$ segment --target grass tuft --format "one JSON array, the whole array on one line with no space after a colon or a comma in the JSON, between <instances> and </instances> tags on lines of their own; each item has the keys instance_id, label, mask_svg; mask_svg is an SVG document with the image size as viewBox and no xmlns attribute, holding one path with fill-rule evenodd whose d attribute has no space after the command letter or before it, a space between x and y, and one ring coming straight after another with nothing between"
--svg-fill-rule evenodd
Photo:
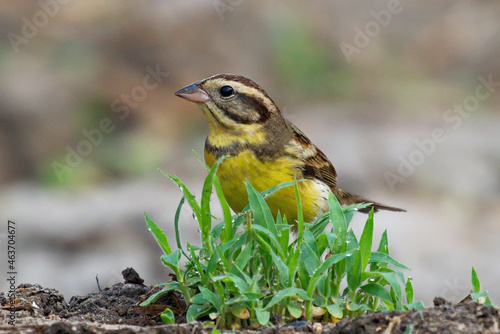
<instances>
[{"instance_id":1,"label":"grass tuft","mask_svg":"<svg viewBox=\"0 0 500 334\"><path fill-rule=\"evenodd\" d=\"M421 301L414 302L411 279L406 279L402 270L410 270L389 255L387 231L382 234L376 251L372 251L373 243L373 211L368 215L361 237L357 237L349 226L354 212L368 205L362 204L342 208L334 195L329 195L329 212L319 217L312 223L305 223L301 214L302 210L296 181L278 185L261 193L257 192L250 184L246 182L249 204L240 214L231 216L229 206L223 194L216 172L224 156L209 169L204 183L200 203L177 177L163 173L171 180L178 185L183 195L175 216L176 250L172 250L168 238L146 214L146 222L148 227L164 252L160 260L174 272L177 279L161 285L163 289L140 305L149 305L174 289L181 291L189 306L186 314L187 322L202 320L215 324L217 328L260 327L275 323L283 324L298 319L309 321L335 322L344 317L353 317L371 311L422 309L423 305ZM274 218L264 198L285 186L295 186L298 205L298 220L295 225L297 230L295 234L290 232L291 226L281 214ZM201 245L182 245L178 224L180 208L186 203L190 206L199 225ZM210 200L214 187L224 215L219 221L211 215ZM472 271L473 299L486 301L480 290L477 275ZM173 323L173 313L166 311L161 318L168 323ZM185 260L185 266L180 265L182 256Z\"/></svg>"}]
</instances>

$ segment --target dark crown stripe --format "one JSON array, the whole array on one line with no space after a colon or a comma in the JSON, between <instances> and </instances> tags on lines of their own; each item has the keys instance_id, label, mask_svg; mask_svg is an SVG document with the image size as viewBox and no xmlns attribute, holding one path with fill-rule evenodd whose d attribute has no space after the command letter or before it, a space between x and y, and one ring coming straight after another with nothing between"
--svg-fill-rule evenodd
<instances>
[{"instance_id":1,"label":"dark crown stripe","mask_svg":"<svg viewBox=\"0 0 500 334\"><path fill-rule=\"evenodd\" d=\"M256 111L259 115L259 120L254 123L262 123L266 122L269 118L271 114L271 113L266 106L262 98L259 97L240 94L240 98L243 104L243 105L248 106L249 109L252 110Z\"/></svg>"},{"instance_id":2,"label":"dark crown stripe","mask_svg":"<svg viewBox=\"0 0 500 334\"><path fill-rule=\"evenodd\" d=\"M254 88L259 91L261 92L268 97L267 93L257 84L253 81L247 78L241 76L230 74L221 74L210 77L206 79L201 83L203 83L209 80L218 79L220 78L229 81L238 82L243 84L246 86Z\"/></svg>"}]
</instances>

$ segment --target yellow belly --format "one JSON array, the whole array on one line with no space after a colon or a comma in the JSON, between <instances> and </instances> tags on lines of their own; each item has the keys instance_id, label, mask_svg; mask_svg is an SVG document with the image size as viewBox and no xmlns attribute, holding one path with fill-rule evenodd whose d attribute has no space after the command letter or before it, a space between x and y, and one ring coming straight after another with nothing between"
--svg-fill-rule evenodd
<instances>
[{"instance_id":1,"label":"yellow belly","mask_svg":"<svg viewBox=\"0 0 500 334\"><path fill-rule=\"evenodd\" d=\"M247 191L243 181L247 180L259 193L281 183L294 180L296 169L296 160L286 156L279 158L272 162L261 161L248 150L244 150L238 155L227 158L219 167L217 174L227 201L235 212L241 212L248 203ZM298 187L303 209L304 218L305 222L311 222L318 216L326 211L328 207L327 201L329 188L320 181L312 180L306 180L298 183ZM275 217L278 212L286 216L288 222L293 223L297 218L297 205L294 186L290 186L277 191L265 199ZM212 166L216 159L210 152L205 152L205 158L207 165Z\"/></svg>"}]
</instances>

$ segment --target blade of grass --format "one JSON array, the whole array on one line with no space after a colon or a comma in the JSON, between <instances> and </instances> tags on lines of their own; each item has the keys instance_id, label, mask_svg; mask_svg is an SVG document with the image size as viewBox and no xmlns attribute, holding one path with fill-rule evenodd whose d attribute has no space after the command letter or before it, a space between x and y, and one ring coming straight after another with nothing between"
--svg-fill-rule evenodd
<instances>
[{"instance_id":1,"label":"blade of grass","mask_svg":"<svg viewBox=\"0 0 500 334\"><path fill-rule=\"evenodd\" d=\"M281 214L280 216L279 212L276 218L276 225L278 229L278 239L280 243L282 249L284 253L287 249L289 244L290 234L290 230L291 226L287 224L287 225L283 224L282 221ZM280 226L282 227L284 228L280 228Z\"/></svg>"},{"instance_id":2,"label":"blade of grass","mask_svg":"<svg viewBox=\"0 0 500 334\"><path fill-rule=\"evenodd\" d=\"M407 303L409 304L413 303L413 287L411 282L411 278L408 278L405 287L405 292Z\"/></svg>"},{"instance_id":3,"label":"blade of grass","mask_svg":"<svg viewBox=\"0 0 500 334\"><path fill-rule=\"evenodd\" d=\"M285 298L290 297L298 297L303 300L310 300L311 298L307 293L305 290L298 288L288 288L281 290L274 295L270 301L265 307L264 309L266 310L272 307L278 303Z\"/></svg>"},{"instance_id":4,"label":"blade of grass","mask_svg":"<svg viewBox=\"0 0 500 334\"><path fill-rule=\"evenodd\" d=\"M393 301L395 305L397 301L399 303L402 299L402 294L401 287L398 281L397 282L396 274L392 272L383 272L382 275L387 281L391 287L395 294L395 298L397 298Z\"/></svg>"},{"instance_id":5,"label":"blade of grass","mask_svg":"<svg viewBox=\"0 0 500 334\"><path fill-rule=\"evenodd\" d=\"M344 216L340 205L336 197L330 191L328 200L329 204L330 220L332 224L332 231L337 237L335 241L333 252L336 253L340 253L345 243L347 234L347 228L346 221Z\"/></svg>"},{"instance_id":6,"label":"blade of grass","mask_svg":"<svg viewBox=\"0 0 500 334\"><path fill-rule=\"evenodd\" d=\"M231 273L237 275L238 271L243 269L247 266L248 262L252 256L253 248L253 247L252 243L248 243L245 247L239 254L236 258L233 263L233 266L231 270Z\"/></svg>"},{"instance_id":7,"label":"blade of grass","mask_svg":"<svg viewBox=\"0 0 500 334\"><path fill-rule=\"evenodd\" d=\"M212 244L210 236L211 228L211 221L212 221L210 205L210 199L211 197L215 174L219 166L228 156L223 156L214 163L205 179L204 184L202 190L201 202L200 209L201 211L199 223L202 235L202 239L204 242L208 254L212 254L213 250Z\"/></svg>"},{"instance_id":8,"label":"blade of grass","mask_svg":"<svg viewBox=\"0 0 500 334\"><path fill-rule=\"evenodd\" d=\"M360 289L361 289L369 294L382 299L389 302L393 302L390 294L384 287L379 284L372 283L368 283L360 287Z\"/></svg>"},{"instance_id":9,"label":"blade of grass","mask_svg":"<svg viewBox=\"0 0 500 334\"><path fill-rule=\"evenodd\" d=\"M180 250L176 250L169 254L162 255L161 258L164 264L171 268L176 274L176 275L180 276L182 276L177 278L179 282L183 283L182 282L182 278L183 279L182 275L178 275L181 271L180 272L179 262L181 255L181 254Z\"/></svg>"},{"instance_id":10,"label":"blade of grass","mask_svg":"<svg viewBox=\"0 0 500 334\"><path fill-rule=\"evenodd\" d=\"M360 239L359 244L360 249L359 250L361 257L362 262L361 267L361 271L365 270L370 258L372 244L373 236L373 226L374 228L373 219L373 207L366 222Z\"/></svg>"},{"instance_id":11,"label":"blade of grass","mask_svg":"<svg viewBox=\"0 0 500 334\"><path fill-rule=\"evenodd\" d=\"M248 292L249 288L249 284L244 280L236 275L229 273L228 273L223 276L218 276L213 278L214 281L221 281L221 280L225 282L232 282L237 289L238 289L239 293L244 294L242 293Z\"/></svg>"},{"instance_id":12,"label":"blade of grass","mask_svg":"<svg viewBox=\"0 0 500 334\"><path fill-rule=\"evenodd\" d=\"M179 222L181 210L183 205L185 201L185 197L182 197L180 201L175 214L174 223L174 227L176 239L177 247L183 252L184 256L188 257L185 253L182 247L180 236Z\"/></svg>"},{"instance_id":13,"label":"blade of grass","mask_svg":"<svg viewBox=\"0 0 500 334\"><path fill-rule=\"evenodd\" d=\"M148 217L146 213L144 213L147 226L150 231L153 235L165 254L171 254L172 250L170 246L167 238L162 230Z\"/></svg>"},{"instance_id":14,"label":"blade of grass","mask_svg":"<svg viewBox=\"0 0 500 334\"><path fill-rule=\"evenodd\" d=\"M277 230L275 224L274 218L263 196L252 187L248 181L245 181L245 185L247 189L249 204L251 209L253 213L253 217L256 225L259 225L269 230L276 236L278 235Z\"/></svg>"},{"instance_id":15,"label":"blade of grass","mask_svg":"<svg viewBox=\"0 0 500 334\"><path fill-rule=\"evenodd\" d=\"M471 281L473 288L473 289L475 293L479 293L480 291L480 283L476 272L474 268L475 267L472 267L471 276Z\"/></svg>"},{"instance_id":16,"label":"blade of grass","mask_svg":"<svg viewBox=\"0 0 500 334\"><path fill-rule=\"evenodd\" d=\"M283 188L285 188L294 185L295 183L305 181L303 180L297 180L295 181L289 181L281 183L270 188L264 191L260 192L264 199L273 194L277 191ZM249 210L250 208L250 206L248 205L240 212L243 213Z\"/></svg>"},{"instance_id":17,"label":"blade of grass","mask_svg":"<svg viewBox=\"0 0 500 334\"><path fill-rule=\"evenodd\" d=\"M384 253L376 252L372 252L370 256L369 262L372 263L386 263L402 269L409 270L411 270L409 268L404 265L393 259L388 255Z\"/></svg>"},{"instance_id":18,"label":"blade of grass","mask_svg":"<svg viewBox=\"0 0 500 334\"><path fill-rule=\"evenodd\" d=\"M284 256L284 252L278 239L277 236L267 229L261 226L257 225L256 224L253 228L254 233L258 233L261 237L268 238L271 242L272 240L271 248L275 249L279 254L280 256Z\"/></svg>"},{"instance_id":19,"label":"blade of grass","mask_svg":"<svg viewBox=\"0 0 500 334\"><path fill-rule=\"evenodd\" d=\"M221 187L220 182L217 176L215 174L214 186L215 184L216 193L221 205L223 212L225 232L222 236L223 237L222 242L227 242L232 236L232 218L230 209ZM191 150L200 163L209 171L211 169L202 159L195 150ZM223 156L224 159L229 156Z\"/></svg>"},{"instance_id":20,"label":"blade of grass","mask_svg":"<svg viewBox=\"0 0 500 334\"><path fill-rule=\"evenodd\" d=\"M221 306L221 302L220 298L223 298L223 296L219 296L213 292L206 288L202 286L199 286L200 292L207 301L212 304L217 311L220 311Z\"/></svg>"},{"instance_id":21,"label":"blade of grass","mask_svg":"<svg viewBox=\"0 0 500 334\"><path fill-rule=\"evenodd\" d=\"M347 258L346 261L347 281L352 300L354 302L354 295L361 282L361 272L362 274L361 265L362 263L361 254L359 250L359 244L352 230L350 230L347 235L346 242L348 243L347 247L347 251L352 255Z\"/></svg>"},{"instance_id":22,"label":"blade of grass","mask_svg":"<svg viewBox=\"0 0 500 334\"><path fill-rule=\"evenodd\" d=\"M194 250L191 244L189 242L187 245L189 251L191 255L191 261L193 261L196 267L201 278L202 283L205 285L208 283L208 278Z\"/></svg>"},{"instance_id":23,"label":"blade of grass","mask_svg":"<svg viewBox=\"0 0 500 334\"><path fill-rule=\"evenodd\" d=\"M332 266L337 263L341 260L345 258L350 254L348 253L342 253L340 254L336 254L329 257L320 265L311 277L308 288L307 293L308 297L312 297L314 290L319 279L328 273L328 269Z\"/></svg>"},{"instance_id":24,"label":"blade of grass","mask_svg":"<svg viewBox=\"0 0 500 334\"><path fill-rule=\"evenodd\" d=\"M381 253L383 253L389 255L388 244L387 230L385 230L382 235L377 251Z\"/></svg>"},{"instance_id":25,"label":"blade of grass","mask_svg":"<svg viewBox=\"0 0 500 334\"><path fill-rule=\"evenodd\" d=\"M165 310L160 316L161 319L164 324L171 325L175 324L175 316L172 310L168 308L165 309Z\"/></svg>"},{"instance_id":26,"label":"blade of grass","mask_svg":"<svg viewBox=\"0 0 500 334\"><path fill-rule=\"evenodd\" d=\"M192 194L181 180L174 176L168 174L161 170L159 171L168 178L179 186L179 188L188 202L195 215L197 220L199 221L202 219L201 214L201 208Z\"/></svg>"},{"instance_id":27,"label":"blade of grass","mask_svg":"<svg viewBox=\"0 0 500 334\"><path fill-rule=\"evenodd\" d=\"M175 281L171 281L168 286L166 286L161 290L148 297L148 299L140 304L140 306L146 306L150 304L153 304L161 298L163 297L171 291L173 290L180 289L180 283Z\"/></svg>"},{"instance_id":28,"label":"blade of grass","mask_svg":"<svg viewBox=\"0 0 500 334\"><path fill-rule=\"evenodd\" d=\"M328 271L330 267L342 260L349 254L347 253L343 253L341 254L337 254L333 255L328 258L322 263L311 277L309 284L307 288L307 295L310 299L306 299L306 308L305 313L307 321L311 321L312 317L312 299L314 291L319 280L323 277L328 274Z\"/></svg>"},{"instance_id":29,"label":"blade of grass","mask_svg":"<svg viewBox=\"0 0 500 334\"><path fill-rule=\"evenodd\" d=\"M298 235L297 239L299 248L302 242L304 230L304 221L303 212L300 195L298 188L298 183L295 183L294 188L295 186L295 193L297 204L297 227Z\"/></svg>"},{"instance_id":30,"label":"blade of grass","mask_svg":"<svg viewBox=\"0 0 500 334\"><path fill-rule=\"evenodd\" d=\"M229 241L233 236L233 225L231 211L228 203L223 193L221 185L219 180L216 175L214 183L216 191L217 196L220 202L223 213L224 221L224 225L223 232L221 236L221 240L223 243Z\"/></svg>"}]
</instances>

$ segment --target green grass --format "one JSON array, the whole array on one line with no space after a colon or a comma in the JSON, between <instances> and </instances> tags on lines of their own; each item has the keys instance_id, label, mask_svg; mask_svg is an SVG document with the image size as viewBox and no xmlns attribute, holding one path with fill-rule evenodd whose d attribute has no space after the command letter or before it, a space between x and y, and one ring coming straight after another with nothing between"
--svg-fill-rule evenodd
<instances>
[{"instance_id":1,"label":"green grass","mask_svg":"<svg viewBox=\"0 0 500 334\"><path fill-rule=\"evenodd\" d=\"M470 295L473 300L481 304L486 305L491 305L496 308L498 308L498 306L492 303L489 297L488 296L488 291L484 290L484 291L481 290L480 283L475 270L476 269L472 268L471 275L471 285L472 283L473 291Z\"/></svg>"},{"instance_id":2,"label":"green grass","mask_svg":"<svg viewBox=\"0 0 500 334\"><path fill-rule=\"evenodd\" d=\"M350 227L351 220L357 209L368 205L354 205L342 208L333 194L329 196L329 212L321 216L314 223L304 223L296 181L278 185L262 193L258 192L246 182L249 204L240 214L232 216L231 212L215 173L223 157L209 171L204 183L199 203L182 181L175 177L164 173L167 177L178 185L183 195L175 216L175 234L176 249L172 249L169 238L146 214L147 225L164 252L160 259L175 273L176 279L164 284L162 289L140 305L153 303L171 290L181 291L189 307L185 316L188 322L199 321L212 322L219 328L259 327L275 323L281 324L300 319L330 322L346 317L355 317L368 311L423 309L421 301L414 302L411 280L403 275L403 270L409 269L389 256L387 230L381 235L376 252L372 250L373 246L373 212L370 213L360 236L356 236ZM285 186L295 186L298 203L298 220L295 231L291 231L292 227L282 216L273 217L265 201L265 197ZM201 245L182 244L179 226L180 209L186 203L190 206L199 225ZM223 218L217 219L212 216L210 202L214 188L222 208ZM478 299L486 297L479 290L479 281L473 271L474 298ZM173 323L175 319L171 311L167 310L160 316L165 323ZM186 264L181 266L180 261L183 256Z\"/></svg>"}]
</instances>

